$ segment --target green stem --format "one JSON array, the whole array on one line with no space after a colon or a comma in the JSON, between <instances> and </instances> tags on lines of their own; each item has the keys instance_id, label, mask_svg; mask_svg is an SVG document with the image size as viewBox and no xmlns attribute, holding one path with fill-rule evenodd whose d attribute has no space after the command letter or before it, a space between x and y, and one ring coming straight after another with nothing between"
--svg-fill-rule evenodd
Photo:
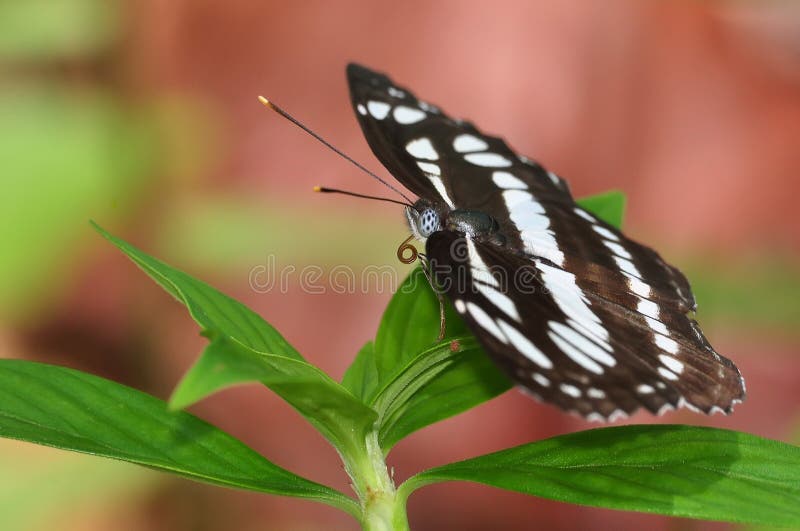
<instances>
[{"instance_id":1,"label":"green stem","mask_svg":"<svg viewBox=\"0 0 800 531\"><path fill-rule=\"evenodd\" d=\"M405 497L398 497L394 483L387 468L382 449L378 443L378 434L374 430L366 436L363 447L355 455L351 455L344 459L346 469L352 480L354 489L359 499L361 511L360 520L364 531L407 531L409 528L406 514Z\"/></svg>"}]
</instances>

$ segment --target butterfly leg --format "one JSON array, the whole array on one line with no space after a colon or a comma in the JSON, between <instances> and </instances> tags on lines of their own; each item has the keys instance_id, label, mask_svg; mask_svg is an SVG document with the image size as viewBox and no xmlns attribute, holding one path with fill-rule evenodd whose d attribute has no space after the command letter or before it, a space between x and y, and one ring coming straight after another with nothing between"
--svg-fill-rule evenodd
<instances>
[{"instance_id":1,"label":"butterfly leg","mask_svg":"<svg viewBox=\"0 0 800 531\"><path fill-rule=\"evenodd\" d=\"M436 288L429 269L429 263L424 254L419 254L422 268L423 271L429 284L436 295L439 303L440 325L440 329L438 337L438 342L444 339L446 331L446 324L445 303L444 296L441 290Z\"/></svg>"}]
</instances>

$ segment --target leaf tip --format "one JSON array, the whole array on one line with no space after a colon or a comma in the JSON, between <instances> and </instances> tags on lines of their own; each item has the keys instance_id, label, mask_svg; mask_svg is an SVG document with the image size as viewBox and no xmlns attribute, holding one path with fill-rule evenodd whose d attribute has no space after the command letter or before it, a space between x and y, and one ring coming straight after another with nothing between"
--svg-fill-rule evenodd
<instances>
[{"instance_id":1,"label":"leaf tip","mask_svg":"<svg viewBox=\"0 0 800 531\"><path fill-rule=\"evenodd\" d=\"M95 221L92 219L88 220L90 226L98 233L106 239L113 242L114 236L107 231Z\"/></svg>"},{"instance_id":2,"label":"leaf tip","mask_svg":"<svg viewBox=\"0 0 800 531\"><path fill-rule=\"evenodd\" d=\"M178 412L186 408L191 405L191 401L187 400L185 396L180 392L180 386L174 390L174 391L166 403L168 411L173 412Z\"/></svg>"}]
</instances>

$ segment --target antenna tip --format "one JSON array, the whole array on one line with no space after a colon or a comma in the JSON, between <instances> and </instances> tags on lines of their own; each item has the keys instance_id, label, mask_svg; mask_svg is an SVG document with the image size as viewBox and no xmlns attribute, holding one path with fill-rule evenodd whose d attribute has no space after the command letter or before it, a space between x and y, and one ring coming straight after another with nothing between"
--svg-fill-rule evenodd
<instances>
[{"instance_id":1,"label":"antenna tip","mask_svg":"<svg viewBox=\"0 0 800 531\"><path fill-rule=\"evenodd\" d=\"M258 101L262 103L263 105L268 107L272 107L272 105L270 101L266 98L262 96L258 96Z\"/></svg>"},{"instance_id":2,"label":"antenna tip","mask_svg":"<svg viewBox=\"0 0 800 531\"><path fill-rule=\"evenodd\" d=\"M322 187L318 185L316 186L314 186L313 189L314 192L320 192L322 191Z\"/></svg>"}]
</instances>

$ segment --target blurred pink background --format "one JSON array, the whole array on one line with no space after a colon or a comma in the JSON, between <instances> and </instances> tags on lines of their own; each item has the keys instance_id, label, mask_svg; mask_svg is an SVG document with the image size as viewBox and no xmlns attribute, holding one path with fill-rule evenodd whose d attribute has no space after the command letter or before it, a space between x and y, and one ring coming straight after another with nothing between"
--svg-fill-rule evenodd
<instances>
[{"instance_id":1,"label":"blurred pink background","mask_svg":"<svg viewBox=\"0 0 800 531\"><path fill-rule=\"evenodd\" d=\"M113 3L108 37L98 46L52 58L5 56L13 83L58 84L70 100L101 92L131 120L146 117L144 156L151 162L130 175L131 187L98 194L58 221L52 233L51 265L34 280L24 309L9 301L0 322L0 355L59 363L99 374L165 398L205 344L187 313L85 225L90 217L138 246L209 282L256 309L310 360L338 379L363 343L372 338L390 293L304 294L295 278L285 292L255 293L248 285L249 272L273 254L281 265L389 264L403 271L393 254L407 234L400 208L310 193L316 183L386 196L385 189L258 104L256 96L263 93L380 175L387 175L369 151L350 108L343 68L352 60L384 72L453 115L468 118L567 179L576 197L619 188L629 195L625 232L652 245L687 273L698 293L699 319L717 350L736 361L747 380L748 398L731 417L706 417L680 410L657 419L644 414L620 422L667 422L727 427L785 441L798 441L800 388L800 223L797 215L800 163L800 5L795 2L585 2L571 1L243 2L139 0ZM356 529L356 522L332 509L302 501L229 491L159 476L138 494L98 506L89 499L52 512L52 520L26 525L70 529L157 529ZM724 529L732 526L566 505L469 484L426 487L409 500L412 529ZM468 413L420 431L398 445L389 458L399 481L424 468L543 438L596 426L511 392ZM225 391L191 409L290 470L349 492L346 477L333 450L285 404L261 388L250 386ZM27 456L34 450L16 443L1 447ZM114 137L105 147L113 152L121 141Z\"/></svg>"}]
</instances>

